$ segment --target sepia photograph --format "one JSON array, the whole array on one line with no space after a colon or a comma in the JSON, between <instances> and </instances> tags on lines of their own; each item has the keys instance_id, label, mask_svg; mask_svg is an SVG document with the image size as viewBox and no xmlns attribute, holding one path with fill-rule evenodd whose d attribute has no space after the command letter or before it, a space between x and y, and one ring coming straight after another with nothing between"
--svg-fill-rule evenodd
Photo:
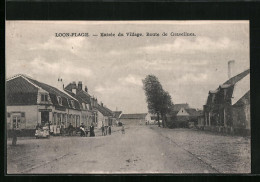
<instances>
[{"instance_id":1,"label":"sepia photograph","mask_svg":"<svg viewBox=\"0 0 260 182\"><path fill-rule=\"evenodd\" d=\"M5 99L6 107L5 127L6 133L6 175L35 174L197 174L251 174L250 66L250 57L249 20L195 21L10 21L6 23Z\"/></svg>"}]
</instances>

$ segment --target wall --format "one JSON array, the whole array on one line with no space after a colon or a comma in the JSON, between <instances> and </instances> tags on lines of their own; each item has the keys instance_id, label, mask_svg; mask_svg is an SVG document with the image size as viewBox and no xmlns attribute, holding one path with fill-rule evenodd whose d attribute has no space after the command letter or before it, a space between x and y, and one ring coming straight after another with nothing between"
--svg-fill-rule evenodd
<instances>
[{"instance_id":1,"label":"wall","mask_svg":"<svg viewBox=\"0 0 260 182\"><path fill-rule=\"evenodd\" d=\"M7 113L10 113L10 117L7 117L7 129L12 129L12 127L10 127L12 124L12 112L23 112L25 113L25 117L24 121L21 121L21 129L35 129L35 126L36 128L38 118L37 117L37 105L28 106L26 105L24 106L7 106Z\"/></svg>"},{"instance_id":2,"label":"wall","mask_svg":"<svg viewBox=\"0 0 260 182\"><path fill-rule=\"evenodd\" d=\"M145 123L145 119L120 119L120 123L121 122L125 125L144 125Z\"/></svg>"},{"instance_id":3,"label":"wall","mask_svg":"<svg viewBox=\"0 0 260 182\"><path fill-rule=\"evenodd\" d=\"M105 122L105 116L103 116L103 114L98 111L97 114L97 127L100 128L101 128L103 123Z\"/></svg>"}]
</instances>

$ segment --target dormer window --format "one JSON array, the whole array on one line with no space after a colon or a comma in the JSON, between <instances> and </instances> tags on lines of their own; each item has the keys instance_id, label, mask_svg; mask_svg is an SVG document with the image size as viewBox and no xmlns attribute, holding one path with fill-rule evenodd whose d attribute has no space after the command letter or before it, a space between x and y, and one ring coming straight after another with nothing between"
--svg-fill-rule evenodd
<instances>
[{"instance_id":1,"label":"dormer window","mask_svg":"<svg viewBox=\"0 0 260 182\"><path fill-rule=\"evenodd\" d=\"M62 106L62 98L59 96L57 96L58 104Z\"/></svg>"},{"instance_id":2,"label":"dormer window","mask_svg":"<svg viewBox=\"0 0 260 182\"><path fill-rule=\"evenodd\" d=\"M85 104L86 103L82 103L83 110L84 109L86 109Z\"/></svg>"},{"instance_id":3,"label":"dormer window","mask_svg":"<svg viewBox=\"0 0 260 182\"><path fill-rule=\"evenodd\" d=\"M73 100L71 100L71 103L70 101L72 108L75 108L75 105Z\"/></svg>"},{"instance_id":4,"label":"dormer window","mask_svg":"<svg viewBox=\"0 0 260 182\"><path fill-rule=\"evenodd\" d=\"M41 102L48 102L48 94L41 94Z\"/></svg>"}]
</instances>

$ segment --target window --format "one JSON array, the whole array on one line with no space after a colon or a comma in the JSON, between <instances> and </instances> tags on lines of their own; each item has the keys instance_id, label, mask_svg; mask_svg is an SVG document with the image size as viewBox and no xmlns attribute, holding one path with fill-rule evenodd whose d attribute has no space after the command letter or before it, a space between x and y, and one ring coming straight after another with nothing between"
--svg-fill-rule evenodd
<instances>
[{"instance_id":1,"label":"window","mask_svg":"<svg viewBox=\"0 0 260 182\"><path fill-rule=\"evenodd\" d=\"M71 104L72 108L75 108L74 102L75 101L71 100Z\"/></svg>"},{"instance_id":2,"label":"window","mask_svg":"<svg viewBox=\"0 0 260 182\"><path fill-rule=\"evenodd\" d=\"M41 101L44 102L48 102L48 94L41 94Z\"/></svg>"},{"instance_id":3,"label":"window","mask_svg":"<svg viewBox=\"0 0 260 182\"><path fill-rule=\"evenodd\" d=\"M62 105L62 98L59 96L57 96L58 104L61 105Z\"/></svg>"}]
</instances>

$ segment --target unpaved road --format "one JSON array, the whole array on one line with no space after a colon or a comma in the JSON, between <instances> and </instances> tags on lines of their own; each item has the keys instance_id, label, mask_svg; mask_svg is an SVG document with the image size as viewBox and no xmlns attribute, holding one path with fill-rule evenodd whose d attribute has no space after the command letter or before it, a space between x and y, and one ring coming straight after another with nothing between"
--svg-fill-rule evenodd
<instances>
[{"instance_id":1,"label":"unpaved road","mask_svg":"<svg viewBox=\"0 0 260 182\"><path fill-rule=\"evenodd\" d=\"M88 137L52 137L49 139L30 139L18 140L18 145L15 147L10 146L10 141L8 141L7 154L7 168L9 174L18 173L30 174L35 173L41 174L62 173L70 174L102 173L219 173L223 172L209 161L205 160L191 150L163 133L164 129L147 126L137 126L126 129L126 133L115 132L110 136L90 138ZM190 132L188 129L183 132ZM233 171L224 171L227 172L235 172ZM170 131L167 129L168 135Z\"/></svg>"}]
</instances>

